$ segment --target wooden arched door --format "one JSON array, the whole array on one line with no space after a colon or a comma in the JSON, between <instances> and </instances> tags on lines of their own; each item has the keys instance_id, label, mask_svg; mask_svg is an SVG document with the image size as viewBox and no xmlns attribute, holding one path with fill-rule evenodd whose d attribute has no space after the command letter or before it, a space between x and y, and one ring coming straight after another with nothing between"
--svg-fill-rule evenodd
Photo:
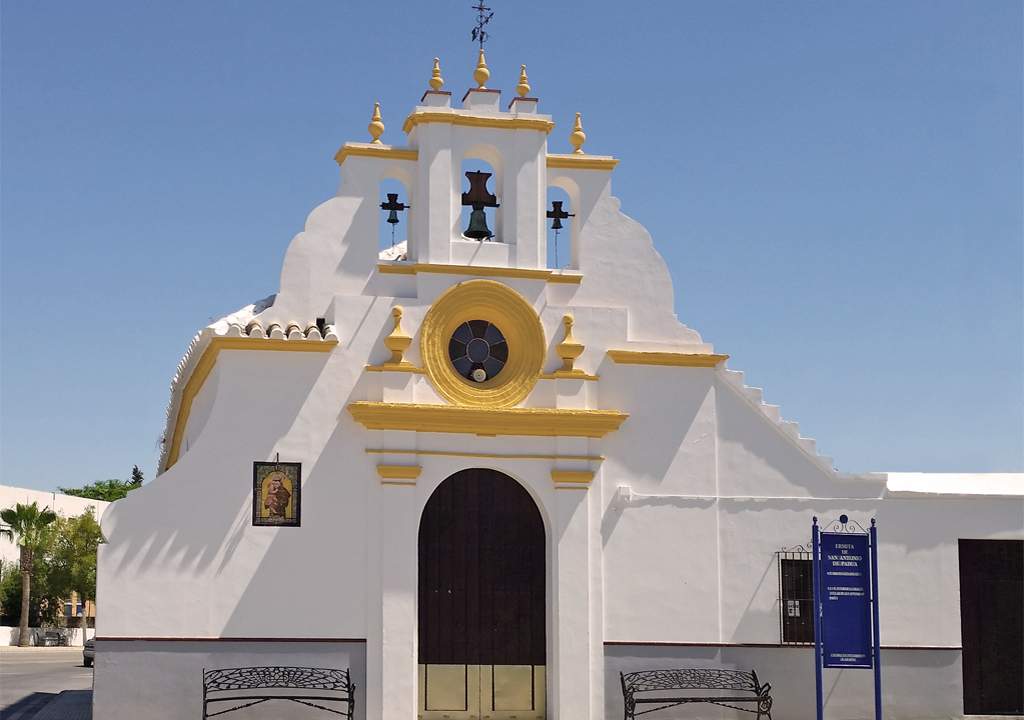
<instances>
[{"instance_id":1,"label":"wooden arched door","mask_svg":"<svg viewBox=\"0 0 1024 720\"><path fill-rule=\"evenodd\" d=\"M450 476L433 492L424 509L419 532L418 625L419 641L419 713L424 720L490 718L544 719L545 713L545 542L543 522L535 502L518 482L499 472L487 469L468 469Z\"/></svg>"}]
</instances>

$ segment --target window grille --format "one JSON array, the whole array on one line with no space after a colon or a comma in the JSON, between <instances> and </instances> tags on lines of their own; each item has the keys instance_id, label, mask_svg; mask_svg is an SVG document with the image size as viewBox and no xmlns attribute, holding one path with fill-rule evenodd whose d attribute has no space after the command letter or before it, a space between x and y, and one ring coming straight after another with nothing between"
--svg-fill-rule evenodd
<instances>
[{"instance_id":1,"label":"window grille","mask_svg":"<svg viewBox=\"0 0 1024 720\"><path fill-rule=\"evenodd\" d=\"M814 644L813 593L812 554L801 546L778 551L779 588L780 630L782 644Z\"/></svg>"}]
</instances>

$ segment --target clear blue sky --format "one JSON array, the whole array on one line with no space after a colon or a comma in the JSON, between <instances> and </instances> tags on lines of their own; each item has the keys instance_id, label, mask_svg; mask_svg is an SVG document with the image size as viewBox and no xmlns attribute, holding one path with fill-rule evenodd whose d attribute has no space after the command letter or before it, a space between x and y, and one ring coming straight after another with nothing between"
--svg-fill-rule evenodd
<instances>
[{"instance_id":1,"label":"clear blue sky","mask_svg":"<svg viewBox=\"0 0 1024 720\"><path fill-rule=\"evenodd\" d=\"M1022 471L1022 13L1019 0L896 2L734 2L556 3L492 0L491 85L510 95L523 61L542 106L557 122L550 149L565 152L573 111L583 111L589 151L620 156L613 187L626 212L648 226L677 283L677 313L738 368L846 470ZM469 86L475 52L469 40L470 0L435 2L63 2L4 0L2 12L2 481L41 489L127 475L136 462L153 478L170 376L193 334L211 320L276 290L282 253L310 210L336 191L335 149L346 139L364 140L373 100L383 103L386 141L402 144L401 121L426 87L432 58L439 54L448 87L457 93Z\"/></svg>"}]
</instances>

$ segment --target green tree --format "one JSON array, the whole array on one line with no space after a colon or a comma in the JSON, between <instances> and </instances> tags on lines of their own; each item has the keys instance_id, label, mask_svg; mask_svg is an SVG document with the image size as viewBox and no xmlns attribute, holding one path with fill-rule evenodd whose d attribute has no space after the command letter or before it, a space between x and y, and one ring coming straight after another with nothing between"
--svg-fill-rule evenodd
<instances>
[{"instance_id":1,"label":"green tree","mask_svg":"<svg viewBox=\"0 0 1024 720\"><path fill-rule=\"evenodd\" d=\"M97 546L102 542L102 533L91 506L83 515L67 518L59 518L55 525L52 547L48 560L48 586L62 598L69 599L72 592L76 593L84 608L86 601L96 599ZM84 629L84 612L78 623Z\"/></svg>"},{"instance_id":2,"label":"green tree","mask_svg":"<svg viewBox=\"0 0 1024 720\"><path fill-rule=\"evenodd\" d=\"M36 552L44 548L49 538L49 526L57 519L57 515L48 508L39 509L37 502L26 505L19 503L0 512L0 518L6 526L0 532L18 544L20 553L21 595L19 629L19 646L28 646L28 635L33 557Z\"/></svg>"},{"instance_id":3,"label":"green tree","mask_svg":"<svg viewBox=\"0 0 1024 720\"><path fill-rule=\"evenodd\" d=\"M137 465L133 465L130 480L113 479L103 480L88 484L80 488L72 488L58 487L59 491L65 494L103 501L112 502L124 498L128 492L142 486L144 475Z\"/></svg>"}]
</instances>

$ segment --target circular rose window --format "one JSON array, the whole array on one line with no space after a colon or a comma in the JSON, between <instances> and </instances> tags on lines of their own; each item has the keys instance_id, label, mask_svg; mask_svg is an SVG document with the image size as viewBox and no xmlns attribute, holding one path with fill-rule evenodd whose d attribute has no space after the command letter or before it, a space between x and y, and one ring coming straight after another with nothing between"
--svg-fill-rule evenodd
<instances>
[{"instance_id":1,"label":"circular rose window","mask_svg":"<svg viewBox=\"0 0 1024 720\"><path fill-rule=\"evenodd\" d=\"M483 320L470 320L459 325L452 334L449 343L449 357L454 368L461 376L475 383L482 383L498 375L508 360L508 346L504 335L493 323Z\"/></svg>"}]
</instances>

